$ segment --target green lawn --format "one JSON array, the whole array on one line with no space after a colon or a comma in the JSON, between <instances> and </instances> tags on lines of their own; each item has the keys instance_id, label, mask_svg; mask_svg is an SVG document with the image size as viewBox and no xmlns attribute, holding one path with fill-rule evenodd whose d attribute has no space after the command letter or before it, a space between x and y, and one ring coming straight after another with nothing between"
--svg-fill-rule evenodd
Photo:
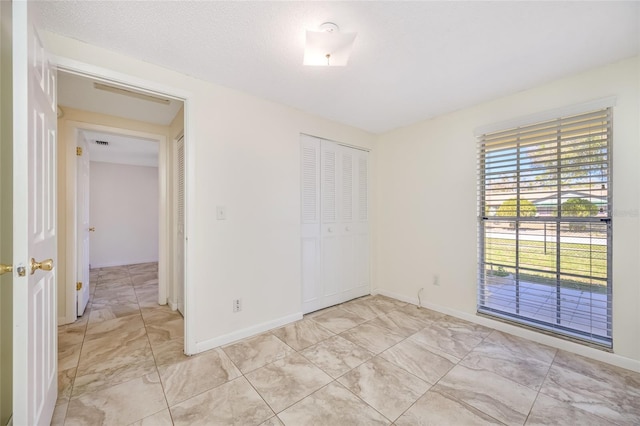
<instances>
[{"instance_id":1,"label":"green lawn","mask_svg":"<svg viewBox=\"0 0 640 426\"><path fill-rule=\"evenodd\" d=\"M606 246L598 245L567 243L562 243L560 247L560 262L561 286L579 288L587 286L593 291L592 285L596 285L606 291L607 266L606 262L607 258ZM519 260L520 274L520 279L533 282L555 285L555 279L557 244L547 241L545 253L545 244L541 241L534 241L520 240L519 245L520 256ZM515 239L486 238L485 243L485 263L505 265L504 270L510 273L515 273L516 251ZM586 278L567 276L563 276L562 273L569 274L585 275L600 279L591 280ZM547 273L526 270L529 268L551 272Z\"/></svg>"}]
</instances>

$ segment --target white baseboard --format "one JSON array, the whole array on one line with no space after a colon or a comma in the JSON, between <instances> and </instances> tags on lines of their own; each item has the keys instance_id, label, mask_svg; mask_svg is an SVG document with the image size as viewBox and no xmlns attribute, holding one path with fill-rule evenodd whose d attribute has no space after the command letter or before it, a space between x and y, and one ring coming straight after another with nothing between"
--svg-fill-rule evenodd
<instances>
[{"instance_id":1,"label":"white baseboard","mask_svg":"<svg viewBox=\"0 0 640 426\"><path fill-rule=\"evenodd\" d=\"M527 339L542 344L600 361L633 371L640 372L640 361L621 356L611 352L604 351L538 332L481 316L460 311L442 306L422 301L422 307L488 327L503 332ZM372 294L378 294L416 305L418 305L418 299L388 291L376 289Z\"/></svg>"},{"instance_id":2,"label":"white baseboard","mask_svg":"<svg viewBox=\"0 0 640 426\"><path fill-rule=\"evenodd\" d=\"M234 332L196 343L196 353L198 353L224 345L271 330L285 325L301 319L303 316L301 312L300 312L245 328Z\"/></svg>"},{"instance_id":3,"label":"white baseboard","mask_svg":"<svg viewBox=\"0 0 640 426\"><path fill-rule=\"evenodd\" d=\"M91 269L92 269L121 266L133 265L147 263L157 263L159 259L154 259L150 260L141 260L121 261L117 261L101 263L93 263L90 265Z\"/></svg>"},{"instance_id":4,"label":"white baseboard","mask_svg":"<svg viewBox=\"0 0 640 426\"><path fill-rule=\"evenodd\" d=\"M57 321L57 325L60 326L70 324L76 321L77 319L77 317L70 317L65 316L61 317L58 317Z\"/></svg>"},{"instance_id":5,"label":"white baseboard","mask_svg":"<svg viewBox=\"0 0 640 426\"><path fill-rule=\"evenodd\" d=\"M171 309L172 311L176 311L178 309L178 305L177 302L170 300L168 300L167 303Z\"/></svg>"}]
</instances>

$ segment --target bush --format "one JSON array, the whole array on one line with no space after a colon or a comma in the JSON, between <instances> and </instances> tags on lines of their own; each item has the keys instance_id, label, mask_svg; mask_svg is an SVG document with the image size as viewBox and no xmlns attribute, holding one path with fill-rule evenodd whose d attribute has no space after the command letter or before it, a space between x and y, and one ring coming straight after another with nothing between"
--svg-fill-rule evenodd
<instances>
[{"instance_id":1,"label":"bush","mask_svg":"<svg viewBox=\"0 0 640 426\"><path fill-rule=\"evenodd\" d=\"M499 266L496 272L495 270L493 273L494 276L505 277L509 275L509 273L505 271L504 267L500 266Z\"/></svg>"},{"instance_id":2,"label":"bush","mask_svg":"<svg viewBox=\"0 0 640 426\"><path fill-rule=\"evenodd\" d=\"M516 198L512 198L505 201L501 204L496 213L496 216L505 217L533 217L537 214L537 209L535 205L531 202L529 200L523 199L520 200L520 214L518 215L517 207L518 207ZM509 224L511 228L515 228L515 221Z\"/></svg>"},{"instance_id":3,"label":"bush","mask_svg":"<svg viewBox=\"0 0 640 426\"><path fill-rule=\"evenodd\" d=\"M598 214L598 209L597 205L586 199L582 198L572 198L562 203L561 208L561 212L563 217L585 217L594 216Z\"/></svg>"},{"instance_id":4,"label":"bush","mask_svg":"<svg viewBox=\"0 0 640 426\"><path fill-rule=\"evenodd\" d=\"M501 204L496 213L496 216L507 217L513 217L517 216L522 217L532 217L536 215L537 211L536 207L531 201L524 199L520 200L520 213L518 216L517 205L517 198L513 198L505 201Z\"/></svg>"},{"instance_id":5,"label":"bush","mask_svg":"<svg viewBox=\"0 0 640 426\"><path fill-rule=\"evenodd\" d=\"M586 199L582 198L572 198L562 203L561 208L562 217L585 217L596 216L599 210L597 205ZM575 232L582 232L587 230L587 225L578 223L569 223L569 230Z\"/></svg>"}]
</instances>

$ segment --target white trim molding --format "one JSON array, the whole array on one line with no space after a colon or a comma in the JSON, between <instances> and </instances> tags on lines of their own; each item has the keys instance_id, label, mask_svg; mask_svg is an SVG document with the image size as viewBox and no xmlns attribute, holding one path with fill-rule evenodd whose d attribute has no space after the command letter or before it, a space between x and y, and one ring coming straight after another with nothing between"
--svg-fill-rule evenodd
<instances>
[{"instance_id":1,"label":"white trim molding","mask_svg":"<svg viewBox=\"0 0 640 426\"><path fill-rule=\"evenodd\" d=\"M640 372L640 361L635 360L618 355L614 353L605 351L556 337L481 316L464 312L422 301L422 307L484 326L496 330L545 345L616 366L637 372ZM418 299L410 297L384 290L377 290L376 294L378 294L398 300L416 305L418 305Z\"/></svg>"},{"instance_id":2,"label":"white trim molding","mask_svg":"<svg viewBox=\"0 0 640 426\"><path fill-rule=\"evenodd\" d=\"M161 305L166 304L167 298L168 275L166 271L169 257L167 253L170 249L166 233L169 229L167 212L168 207L166 179L167 169L166 161L168 148L166 135L132 130L99 124L68 120L65 124L65 132L68 138L75 140L80 130L91 130L144 138L157 141L159 146L159 161L158 165L159 191L159 259L152 259L147 262L159 262L158 281L158 300ZM76 292L75 286L77 266L76 197L76 160L75 143L69 143L66 150L67 162L66 168L67 184L67 193L66 208L67 222L66 243L66 295L67 299L65 317L68 323L75 321L77 313ZM93 264L92 268L119 266L114 264Z\"/></svg>"},{"instance_id":3,"label":"white trim molding","mask_svg":"<svg viewBox=\"0 0 640 426\"><path fill-rule=\"evenodd\" d=\"M259 334L288 324L303 319L302 311L293 314L258 324L230 333L200 342L196 343L196 353L198 353L237 341L245 338L254 336Z\"/></svg>"},{"instance_id":4,"label":"white trim molding","mask_svg":"<svg viewBox=\"0 0 640 426\"><path fill-rule=\"evenodd\" d=\"M507 129L511 129L537 122L542 122L555 119L556 118L580 114L596 110L612 107L616 105L617 99L614 95L609 97L602 98L578 104L571 105L524 116L518 117L504 121L480 126L474 130L475 137L485 134Z\"/></svg>"},{"instance_id":5,"label":"white trim molding","mask_svg":"<svg viewBox=\"0 0 640 426\"><path fill-rule=\"evenodd\" d=\"M195 181L195 158L196 154L192 137L195 125L190 118L191 103L195 95L188 91L164 84L94 65L82 62L61 56L53 56L55 62L60 70L98 80L117 83L153 95L160 95L184 101L185 170L185 237L187 241L185 249L185 272L184 281L185 289L184 312L185 322L184 333L184 349L187 354L195 353L196 345L194 329L195 330L195 305L191 306L191 301L195 299L195 288L189 281L191 261L188 248L189 224L195 213L189 206L195 202L194 189L191 183Z\"/></svg>"}]
</instances>

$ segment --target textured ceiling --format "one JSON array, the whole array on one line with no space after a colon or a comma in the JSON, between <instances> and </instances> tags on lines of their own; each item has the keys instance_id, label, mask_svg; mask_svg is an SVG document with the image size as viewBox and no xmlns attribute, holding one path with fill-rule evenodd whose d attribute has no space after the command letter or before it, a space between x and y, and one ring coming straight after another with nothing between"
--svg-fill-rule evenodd
<instances>
[{"instance_id":1,"label":"textured ceiling","mask_svg":"<svg viewBox=\"0 0 640 426\"><path fill-rule=\"evenodd\" d=\"M158 161L159 145L157 141L148 139L124 135L119 135L105 132L88 130L82 130L81 133L86 139L88 143L90 161L142 166L157 167ZM96 141L108 142L108 145L97 144Z\"/></svg>"},{"instance_id":2,"label":"textured ceiling","mask_svg":"<svg viewBox=\"0 0 640 426\"><path fill-rule=\"evenodd\" d=\"M44 1L38 3L40 27L48 30L225 86L240 90L375 133L379 133L532 87L545 82L639 54L639 2L627 2L284 2L142 1ZM342 31L358 32L348 67L306 67L302 65L305 30L313 30L326 21L336 22Z\"/></svg>"}]
</instances>

